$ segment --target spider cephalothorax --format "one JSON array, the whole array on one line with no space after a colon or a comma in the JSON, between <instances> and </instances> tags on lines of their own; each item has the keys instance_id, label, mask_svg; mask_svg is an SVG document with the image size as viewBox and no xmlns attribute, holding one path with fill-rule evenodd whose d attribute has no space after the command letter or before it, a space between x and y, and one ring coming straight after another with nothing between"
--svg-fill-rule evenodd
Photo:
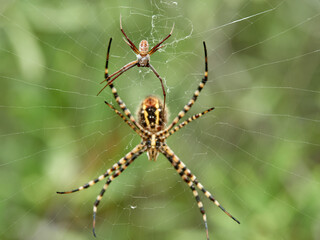
<instances>
[{"instance_id":1,"label":"spider cephalothorax","mask_svg":"<svg viewBox=\"0 0 320 240\"><path fill-rule=\"evenodd\" d=\"M123 157L103 174L91 181L76 189L70 191L57 193L62 194L71 193L83 190L106 178L107 180L100 193L97 197L93 209L93 233L95 237L95 223L97 208L106 190L113 180L117 177L138 157L145 152L147 152L149 160L156 160L160 152L164 156L165 156L183 180L191 189L203 218L206 232L207 240L209 239L209 235L205 210L198 194L197 187L209 199L225 213L237 223L241 223L224 209L216 199L204 187L166 143L167 138L194 120L213 110L214 107L200 113L194 115L190 117L176 126L176 125L185 115L194 104L207 81L208 72L206 47L204 42L205 58L205 74L197 89L189 101L174 119L169 126L166 127L166 112L163 110L164 106L158 98L153 96L149 96L143 100L138 112L138 123L135 119L118 94L113 84L109 84L115 99L124 114L107 102L105 102L111 109L127 123L129 127L137 133L141 138L141 142L130 152ZM108 65L109 53L111 42L110 38L107 54L106 69Z\"/></svg>"}]
</instances>

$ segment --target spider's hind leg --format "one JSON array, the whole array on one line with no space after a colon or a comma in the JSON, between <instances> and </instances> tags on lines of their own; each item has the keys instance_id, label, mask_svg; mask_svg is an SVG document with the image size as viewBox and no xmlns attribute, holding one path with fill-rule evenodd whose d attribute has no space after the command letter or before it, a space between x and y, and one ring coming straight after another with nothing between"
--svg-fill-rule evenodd
<instances>
[{"instance_id":1,"label":"spider's hind leg","mask_svg":"<svg viewBox=\"0 0 320 240\"><path fill-rule=\"evenodd\" d=\"M167 154L169 153L163 153L171 163L176 170L184 181L184 182L188 183L187 184L190 188L194 196L196 201L197 201L197 205L202 215L203 220L205 227L207 240L209 240L209 235L208 228L207 219L204 207L202 202L196 189L194 184L189 178L181 169L180 165L178 164L174 161L172 161L172 157Z\"/></svg>"},{"instance_id":2,"label":"spider's hind leg","mask_svg":"<svg viewBox=\"0 0 320 240\"><path fill-rule=\"evenodd\" d=\"M186 166L174 153L167 145L166 145L162 147L161 151L175 168L178 173L182 176L182 175L186 175L190 181L194 184L203 192L205 196L209 199L217 206L226 214L236 222L239 224L241 223L227 211L221 205L213 196L209 191L205 190L202 184L197 180L196 176L191 173L191 172Z\"/></svg>"},{"instance_id":3,"label":"spider's hind leg","mask_svg":"<svg viewBox=\"0 0 320 240\"><path fill-rule=\"evenodd\" d=\"M181 172L179 174L182 178L188 185L192 191L195 198L197 202L197 205L202 215L203 219L203 220L205 227L206 232L207 240L209 240L209 235L208 228L207 219L203 204L194 185L190 179L188 179L188 177ZM175 168L178 167L176 164Z\"/></svg>"}]
</instances>

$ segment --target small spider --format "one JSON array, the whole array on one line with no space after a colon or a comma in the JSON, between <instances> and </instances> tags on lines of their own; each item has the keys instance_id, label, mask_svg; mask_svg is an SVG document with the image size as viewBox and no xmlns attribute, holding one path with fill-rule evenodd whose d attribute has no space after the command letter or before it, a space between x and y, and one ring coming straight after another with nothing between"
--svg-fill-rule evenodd
<instances>
[{"instance_id":1,"label":"small spider","mask_svg":"<svg viewBox=\"0 0 320 240\"><path fill-rule=\"evenodd\" d=\"M175 126L185 115L194 104L207 81L208 72L207 61L207 54L205 42L203 42L205 55L205 74L197 89L189 101L179 113L168 127L166 127L167 115L163 105L159 98L153 96L149 96L143 100L138 112L138 123L135 119L118 94L116 88L110 83L110 87L117 103L123 112L124 115L107 102L104 102L119 116L141 137L141 142L130 152L123 157L103 174L93 180L74 190L63 192L56 192L59 194L73 193L87 188L106 178L107 180L100 193L97 197L93 209L93 233L95 237L95 227L97 208L106 190L113 180L117 177L138 157L143 153L147 151L148 159L156 161L159 153L162 153L169 161L181 177L191 189L196 200L199 209L202 215L205 227L207 240L209 239L209 235L205 210L198 194L196 187L209 199L232 219L240 224L240 222L224 209L220 204L203 186L180 159L179 159L166 143L167 138L194 120L215 109L211 108L201 113L196 114L186 120ZM106 66L108 65L109 53L112 39L110 39L107 54Z\"/></svg>"},{"instance_id":2,"label":"small spider","mask_svg":"<svg viewBox=\"0 0 320 240\"><path fill-rule=\"evenodd\" d=\"M164 87L162 78L160 76L155 69L150 63L150 56L161 48L165 45L159 46L170 37L173 31L174 27L174 24L173 26L170 33L163 40L157 44L149 51L149 45L147 40L142 40L139 45L139 51L138 49L134 44L127 36L122 27L121 18L121 14L120 16L120 27L121 31L125 37L124 40L136 54L137 58L137 60L131 62L122 67L122 68L109 76L108 73L108 68L106 65L105 72L105 79L100 83L107 82L107 84L101 89L97 95L98 95L108 86L123 73L132 68L135 66L142 67L149 67L159 79L161 84L162 89L164 98L164 105L166 101L166 93Z\"/></svg>"}]
</instances>

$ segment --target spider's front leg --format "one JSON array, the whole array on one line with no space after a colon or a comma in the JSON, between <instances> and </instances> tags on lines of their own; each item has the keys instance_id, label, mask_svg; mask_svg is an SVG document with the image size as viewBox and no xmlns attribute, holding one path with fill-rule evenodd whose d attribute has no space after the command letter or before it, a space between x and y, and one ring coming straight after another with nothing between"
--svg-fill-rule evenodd
<instances>
[{"instance_id":1,"label":"spider's front leg","mask_svg":"<svg viewBox=\"0 0 320 240\"><path fill-rule=\"evenodd\" d=\"M139 51L132 41L128 38L122 27L121 14L120 15L120 29L123 34L125 38L124 41L125 39L125 41L136 54L139 54Z\"/></svg>"},{"instance_id":2,"label":"spider's front leg","mask_svg":"<svg viewBox=\"0 0 320 240\"><path fill-rule=\"evenodd\" d=\"M100 84L106 81L107 81L107 84L101 89L97 95L98 96L106 87L111 85L115 79L116 79L125 72L132 68L138 64L138 60L136 60L129 63L113 74L109 76L104 80L101 82L100 83Z\"/></svg>"},{"instance_id":3,"label":"spider's front leg","mask_svg":"<svg viewBox=\"0 0 320 240\"><path fill-rule=\"evenodd\" d=\"M167 128L165 132L165 133L172 129L179 121L179 120L185 116L185 115L190 109L196 101L200 93L204 87L207 82L208 78L208 70L207 55L207 51L205 42L203 42L205 58L205 70L204 75L198 87L194 93L192 97L189 101L183 108L179 113L178 115Z\"/></svg>"}]
</instances>

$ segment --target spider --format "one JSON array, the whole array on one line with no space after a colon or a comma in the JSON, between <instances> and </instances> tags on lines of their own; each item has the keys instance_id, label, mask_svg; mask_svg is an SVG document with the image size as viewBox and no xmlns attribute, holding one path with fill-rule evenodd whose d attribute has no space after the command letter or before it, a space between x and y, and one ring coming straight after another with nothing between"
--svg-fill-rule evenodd
<instances>
[{"instance_id":1,"label":"spider","mask_svg":"<svg viewBox=\"0 0 320 240\"><path fill-rule=\"evenodd\" d=\"M204 187L179 158L175 154L166 143L166 139L194 120L213 110L213 107L207 110L190 117L176 126L180 119L184 117L196 101L200 93L207 81L208 72L207 57L207 52L205 43L203 41L205 57L205 71L204 76L197 89L189 101L174 119L170 125L166 128L167 114L161 101L158 97L153 96L149 96L143 100L138 112L138 121L136 121L129 110L119 96L115 87L110 83L110 87L116 101L123 113L119 111L112 105L105 101L106 105L112 109L127 125L141 137L141 142L103 174L78 188L70 191L56 193L60 194L64 194L77 192L90 187L106 178L107 180L100 193L97 197L93 207L93 235L96 236L95 229L97 208L106 190L113 180L117 177L138 157L143 153L147 152L148 159L156 161L159 153L163 154L168 160L192 191L202 216L205 227L207 240L209 240L209 235L205 210L198 194L196 187L209 199L225 213L240 225L240 222L224 209L216 199ZM110 39L107 53L106 66L108 65L109 53L112 40Z\"/></svg>"},{"instance_id":2,"label":"spider","mask_svg":"<svg viewBox=\"0 0 320 240\"><path fill-rule=\"evenodd\" d=\"M100 84L104 82L108 83L101 89L97 95L98 95L108 86L113 83L113 81L119 77L122 74L135 66L142 67L149 67L159 79L161 84L162 89L164 98L164 104L165 106L166 98L166 93L164 87L162 78L160 76L153 66L150 63L150 56L160 49L161 48L165 46L165 45L160 46L163 42L167 40L172 34L174 28L174 24L173 26L170 33L163 40L157 44L150 50L149 49L149 45L147 40L142 40L139 45L139 49L135 46L133 42L128 38L122 27L121 16L120 14L120 29L124 36L124 40L129 46L136 54L137 58L138 59L127 64L117 71L109 76L108 73L108 69L106 66L105 71L105 78Z\"/></svg>"}]
</instances>

